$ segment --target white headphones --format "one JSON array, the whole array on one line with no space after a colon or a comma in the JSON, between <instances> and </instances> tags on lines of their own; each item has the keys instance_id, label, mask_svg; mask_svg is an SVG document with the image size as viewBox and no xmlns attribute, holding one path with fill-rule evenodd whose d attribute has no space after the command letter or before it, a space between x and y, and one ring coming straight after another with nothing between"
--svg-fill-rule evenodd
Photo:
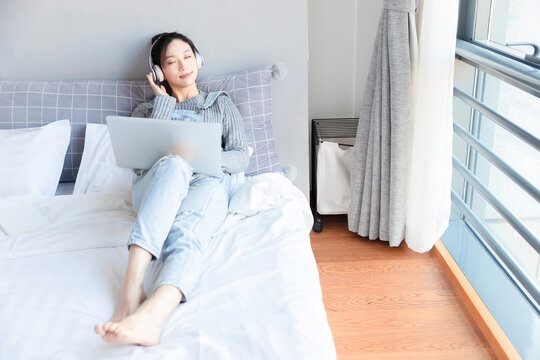
<instances>
[{"instance_id":1,"label":"white headphones","mask_svg":"<svg viewBox=\"0 0 540 360\"><path fill-rule=\"evenodd\" d=\"M164 80L164 76L163 72L159 66L154 64L152 60L152 51L155 44L160 40L163 35L161 35L152 43L149 56L149 64L153 77L154 82L159 86ZM198 68L201 68L204 64L204 57L196 47L193 45L191 45L195 57L198 64Z\"/></svg>"}]
</instances>

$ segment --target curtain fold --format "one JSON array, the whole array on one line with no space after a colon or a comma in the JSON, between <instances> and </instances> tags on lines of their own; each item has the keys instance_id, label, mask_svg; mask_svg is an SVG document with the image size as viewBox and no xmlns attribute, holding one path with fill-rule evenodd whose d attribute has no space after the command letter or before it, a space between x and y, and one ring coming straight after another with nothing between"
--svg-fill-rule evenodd
<instances>
[{"instance_id":1,"label":"curtain fold","mask_svg":"<svg viewBox=\"0 0 540 360\"><path fill-rule=\"evenodd\" d=\"M451 165L448 161L448 147L451 155L451 94L454 56L458 0L439 2L429 1L427 6L420 2L420 20L415 18L415 0L385 0L374 45L359 121L351 171L351 197L349 205L348 222L349 229L364 237L388 241L390 246L399 246L405 237L409 248L420 252L429 250L442 234L448 221L446 207L450 200ZM434 58L438 58L444 70L433 71ZM433 42L437 35L439 43L446 43L437 47ZM417 35L416 20L422 28ZM431 54L443 48L442 54Z\"/></svg>"},{"instance_id":2,"label":"curtain fold","mask_svg":"<svg viewBox=\"0 0 540 360\"><path fill-rule=\"evenodd\" d=\"M429 251L447 228L450 215L451 201L453 118L452 113L454 64L459 0L448 1L420 1L417 13L418 39L418 61L417 70L413 79L413 102L411 128L411 150L408 180L408 196L406 231L405 237L408 247L418 252Z\"/></svg>"},{"instance_id":3,"label":"curtain fold","mask_svg":"<svg viewBox=\"0 0 540 360\"><path fill-rule=\"evenodd\" d=\"M361 236L389 241L391 246L398 246L404 237L407 187L403 180L407 178L408 138L408 126L411 114L411 72L409 46L409 20L408 11L414 11L414 1L396 1L386 0L379 24L367 79L365 95L360 115L351 171L351 197L348 216L349 230L356 232Z\"/></svg>"}]
</instances>

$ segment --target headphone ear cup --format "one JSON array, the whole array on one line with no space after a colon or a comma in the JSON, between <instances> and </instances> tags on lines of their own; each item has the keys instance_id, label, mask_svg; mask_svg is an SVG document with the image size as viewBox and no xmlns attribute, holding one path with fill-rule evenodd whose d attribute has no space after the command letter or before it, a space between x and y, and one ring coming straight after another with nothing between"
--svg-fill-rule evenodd
<instances>
[{"instance_id":1,"label":"headphone ear cup","mask_svg":"<svg viewBox=\"0 0 540 360\"><path fill-rule=\"evenodd\" d=\"M164 81L164 75L160 67L156 65L153 65L152 67L154 75L155 75L154 80L154 82L157 84L159 81L160 83Z\"/></svg>"}]
</instances>

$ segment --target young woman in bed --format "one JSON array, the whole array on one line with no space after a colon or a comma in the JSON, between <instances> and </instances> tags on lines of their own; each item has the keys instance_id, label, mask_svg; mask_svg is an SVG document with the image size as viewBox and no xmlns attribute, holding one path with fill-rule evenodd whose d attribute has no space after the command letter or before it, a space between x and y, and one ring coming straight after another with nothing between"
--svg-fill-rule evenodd
<instances>
[{"instance_id":1,"label":"young woman in bed","mask_svg":"<svg viewBox=\"0 0 540 360\"><path fill-rule=\"evenodd\" d=\"M217 177L194 173L190 165L179 155L166 156L156 162L150 170L138 171L133 186L133 207L138 213L135 225L128 241L129 258L123 284L123 294L113 315L107 323L95 326L95 331L108 343L128 343L149 346L159 343L161 326L167 315L180 303L189 300L201 271L204 250L211 235L223 221L228 209L228 190L230 182L230 174L243 171L247 168L249 160L246 138L242 118L226 92L204 92L197 87L196 81L198 70L202 64L202 57L190 39L179 33L163 33L152 38L151 66L160 63L165 85L157 86L151 72L146 75L155 96L152 102L143 103L136 107L131 116L193 121L216 122L222 124L222 174ZM147 300L143 290L143 280L150 261L160 259L163 265L151 295Z\"/></svg>"}]
</instances>

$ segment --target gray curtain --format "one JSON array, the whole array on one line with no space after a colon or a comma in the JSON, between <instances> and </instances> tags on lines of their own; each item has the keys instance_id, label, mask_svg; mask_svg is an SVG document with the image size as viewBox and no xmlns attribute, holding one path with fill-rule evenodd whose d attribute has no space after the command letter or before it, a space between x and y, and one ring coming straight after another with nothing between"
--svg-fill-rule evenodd
<instances>
[{"instance_id":1,"label":"gray curtain","mask_svg":"<svg viewBox=\"0 0 540 360\"><path fill-rule=\"evenodd\" d=\"M359 121L351 171L351 196L348 217L348 229L364 237L389 241L390 246L398 246L404 238L405 230L405 223L409 150L409 132L411 117L412 92L411 81L411 61L409 49L410 19L409 13L414 13L415 0L385 0L372 55Z\"/></svg>"}]
</instances>

